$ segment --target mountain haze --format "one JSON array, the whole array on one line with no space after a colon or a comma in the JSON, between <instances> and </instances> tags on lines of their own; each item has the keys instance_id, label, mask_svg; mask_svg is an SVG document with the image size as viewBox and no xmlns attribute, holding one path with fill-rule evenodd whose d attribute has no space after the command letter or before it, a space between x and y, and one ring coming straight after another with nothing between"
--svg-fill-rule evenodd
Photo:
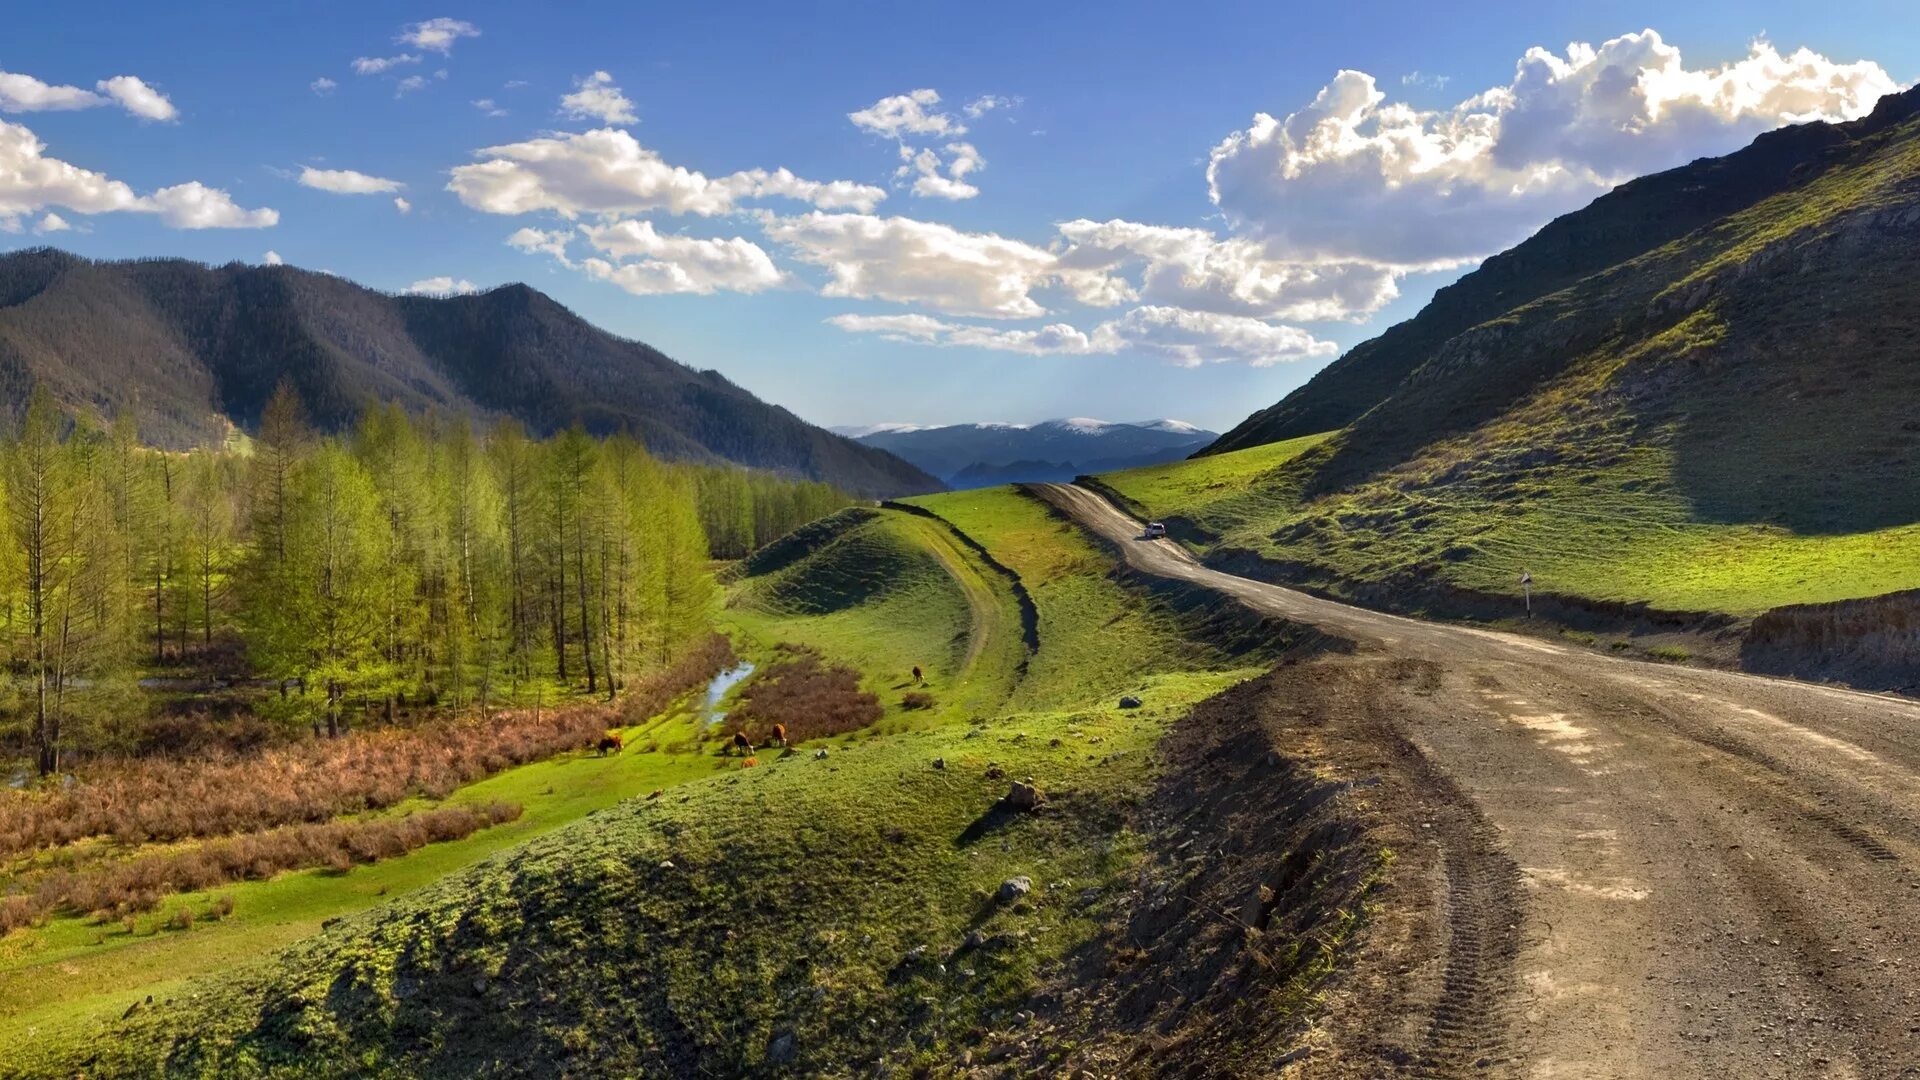
<instances>
[{"instance_id":1,"label":"mountain haze","mask_svg":"<svg viewBox=\"0 0 1920 1080\"><path fill-rule=\"evenodd\" d=\"M938 490L940 482L884 451L833 435L757 398L713 371L692 370L648 346L601 331L537 290L517 283L466 297L388 295L331 275L285 266L208 266L174 258L98 263L48 248L0 256L0 395L20 403L34 382L44 382L63 406L105 414L132 405L144 438L163 447L181 447L222 439L233 425L251 428L278 381L290 377L316 423L333 430L349 424L367 401L396 401L415 413L438 409L486 420L513 417L540 434L579 422L596 435L631 430L657 455L689 461L727 461L825 480L857 493L891 495Z\"/></svg>"},{"instance_id":2,"label":"mountain haze","mask_svg":"<svg viewBox=\"0 0 1920 1080\"><path fill-rule=\"evenodd\" d=\"M836 430L854 437L862 444L887 450L957 487L968 488L1006 483L1069 480L1079 474L1114 470L1178 460L1209 444L1216 434L1178 420L1115 422L1085 418L1062 418L1033 424L975 423L928 427L894 424Z\"/></svg>"}]
</instances>

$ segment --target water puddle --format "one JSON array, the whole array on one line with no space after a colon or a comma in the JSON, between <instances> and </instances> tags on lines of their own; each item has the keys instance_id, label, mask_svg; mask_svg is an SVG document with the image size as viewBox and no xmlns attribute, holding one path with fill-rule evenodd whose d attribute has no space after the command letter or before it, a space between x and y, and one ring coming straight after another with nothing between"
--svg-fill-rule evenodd
<instances>
[{"instance_id":1,"label":"water puddle","mask_svg":"<svg viewBox=\"0 0 1920 1080\"><path fill-rule=\"evenodd\" d=\"M706 692L703 711L706 725L710 726L717 725L724 719L726 712L720 706L721 701L732 688L752 674L755 669L754 663L743 661L739 665L721 672L711 680Z\"/></svg>"}]
</instances>

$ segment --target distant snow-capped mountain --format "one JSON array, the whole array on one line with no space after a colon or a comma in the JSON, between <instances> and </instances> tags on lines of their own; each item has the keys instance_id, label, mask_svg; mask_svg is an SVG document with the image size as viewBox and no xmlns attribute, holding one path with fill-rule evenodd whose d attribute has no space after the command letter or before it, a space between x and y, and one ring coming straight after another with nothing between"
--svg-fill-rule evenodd
<instances>
[{"instance_id":1,"label":"distant snow-capped mountain","mask_svg":"<svg viewBox=\"0 0 1920 1080\"><path fill-rule=\"evenodd\" d=\"M1168 419L1122 422L1072 416L1030 424L978 423L932 426L892 423L830 429L866 444L889 451L957 487L974 487L1016 481L1047 481L1180 459L1216 439L1215 433L1183 421Z\"/></svg>"}]
</instances>

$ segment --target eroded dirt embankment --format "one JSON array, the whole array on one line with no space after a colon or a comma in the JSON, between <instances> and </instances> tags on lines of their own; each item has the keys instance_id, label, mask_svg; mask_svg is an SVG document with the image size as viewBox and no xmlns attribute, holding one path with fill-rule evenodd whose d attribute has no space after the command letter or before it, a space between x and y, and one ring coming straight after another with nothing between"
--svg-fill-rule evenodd
<instances>
[{"instance_id":1,"label":"eroded dirt embankment","mask_svg":"<svg viewBox=\"0 0 1920 1080\"><path fill-rule=\"evenodd\" d=\"M1359 1077L1391 1072L1451 1074L1499 1056L1506 1026L1493 1018L1511 985L1517 944L1518 872L1470 803L1392 728L1390 713L1423 694L1431 674L1422 665L1347 651L1342 643L1321 639L1297 649L1273 671L1204 702L1162 741L1163 772L1134 825L1147 838L1148 854L1128 891L1108 902L1109 928L1044 995L1049 1045L1080 1044L1071 1066L1107 1076L1264 1076L1286 1067L1292 1075Z\"/></svg>"},{"instance_id":2,"label":"eroded dirt embankment","mask_svg":"<svg viewBox=\"0 0 1920 1080\"><path fill-rule=\"evenodd\" d=\"M1775 608L1755 618L1741 646L1741 667L1751 671L1804 678L1833 680L1866 688L1912 692L1920 688L1920 589L1861 599Z\"/></svg>"}]
</instances>

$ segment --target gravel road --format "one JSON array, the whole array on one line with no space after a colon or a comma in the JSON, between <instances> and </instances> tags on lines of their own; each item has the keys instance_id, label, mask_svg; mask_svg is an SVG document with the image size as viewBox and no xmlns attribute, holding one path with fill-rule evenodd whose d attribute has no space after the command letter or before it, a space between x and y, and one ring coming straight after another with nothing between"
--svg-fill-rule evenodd
<instances>
[{"instance_id":1,"label":"gravel road","mask_svg":"<svg viewBox=\"0 0 1920 1080\"><path fill-rule=\"evenodd\" d=\"M1561 1077L1920 1077L1920 703L1901 698L1727 672L1631 661L1528 637L1385 615L1208 569L1172 541L1141 539L1142 525L1087 489L1037 484L1031 490L1119 549L1136 571L1205 585L1260 610L1354 641L1357 653L1329 660L1382 685L1352 691L1384 731L1406 742L1468 802L1471 820L1432 830L1432 897L1440 929L1427 937L1434 955L1406 960L1404 1000L1421 1013L1421 1044L1401 1068L1430 1075Z\"/></svg>"}]
</instances>

